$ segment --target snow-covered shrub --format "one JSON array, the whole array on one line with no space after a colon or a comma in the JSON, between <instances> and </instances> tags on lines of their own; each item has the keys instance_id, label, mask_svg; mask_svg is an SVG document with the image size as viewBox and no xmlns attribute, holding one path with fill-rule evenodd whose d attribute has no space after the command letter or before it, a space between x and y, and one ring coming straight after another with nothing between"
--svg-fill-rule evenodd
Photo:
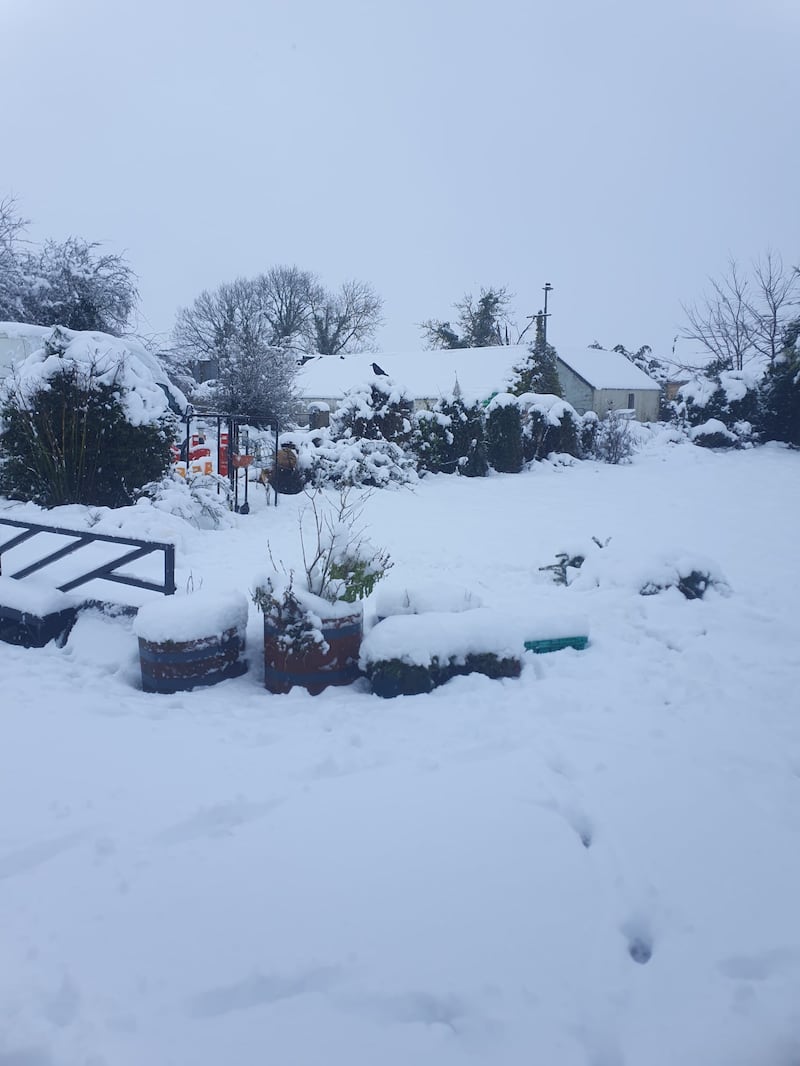
<instances>
[{"instance_id":1,"label":"snow-covered shrub","mask_svg":"<svg viewBox=\"0 0 800 1066\"><path fill-rule=\"evenodd\" d=\"M434 409L417 411L414 417L414 429L411 441L411 447L416 457L419 470L435 473L454 473L457 467L457 460L452 455L453 435L450 428L452 418Z\"/></svg>"},{"instance_id":2,"label":"snow-covered shrub","mask_svg":"<svg viewBox=\"0 0 800 1066\"><path fill-rule=\"evenodd\" d=\"M446 454L446 471L451 463L456 471L467 476L485 476L488 471L488 464L485 458L484 438L485 434L484 411L479 403L466 405L457 386L453 393L440 399L434 407L436 413L449 420L449 429L452 439Z\"/></svg>"},{"instance_id":3,"label":"snow-covered shrub","mask_svg":"<svg viewBox=\"0 0 800 1066\"><path fill-rule=\"evenodd\" d=\"M267 550L274 569L257 579L252 600L270 621L282 648L301 652L315 644L324 645L323 618L347 615L353 610L351 605L367 596L393 565L386 551L378 548L368 540L360 523L366 496L352 497L350 489L342 489L335 501L326 500L320 489L308 494L308 505L299 514L299 548L305 588L294 587L295 570L275 560L270 545Z\"/></svg>"},{"instance_id":4,"label":"snow-covered shrub","mask_svg":"<svg viewBox=\"0 0 800 1066\"><path fill-rule=\"evenodd\" d=\"M517 397L507 394L499 394L492 399L487 408L486 439L489 464L498 472L516 473L521 470L524 462L522 435L522 421L520 403Z\"/></svg>"},{"instance_id":5,"label":"snow-covered shrub","mask_svg":"<svg viewBox=\"0 0 800 1066\"><path fill-rule=\"evenodd\" d=\"M615 465L629 462L635 449L635 444L630 421L627 417L620 412L611 410L602 420L597 427L594 443L594 457L601 461Z\"/></svg>"},{"instance_id":6,"label":"snow-covered shrub","mask_svg":"<svg viewBox=\"0 0 800 1066\"><path fill-rule=\"evenodd\" d=\"M333 438L354 439L385 440L404 446L410 440L414 407L413 400L404 387L397 384L387 376L379 376L350 391L343 399L331 418L331 434Z\"/></svg>"},{"instance_id":7,"label":"snow-covered shrub","mask_svg":"<svg viewBox=\"0 0 800 1066\"><path fill-rule=\"evenodd\" d=\"M707 421L692 428L689 432L689 439L695 444L699 446L712 449L738 447L739 439L735 432L729 430L723 422L718 419L708 419Z\"/></svg>"},{"instance_id":8,"label":"snow-covered shrub","mask_svg":"<svg viewBox=\"0 0 800 1066\"><path fill-rule=\"evenodd\" d=\"M404 485L418 481L413 459L397 444L380 439L357 438L345 437L334 440L328 430L320 430L298 444L298 469L309 484L315 487L330 485L336 488L352 487L383 488L393 484Z\"/></svg>"},{"instance_id":9,"label":"snow-covered shrub","mask_svg":"<svg viewBox=\"0 0 800 1066\"><path fill-rule=\"evenodd\" d=\"M170 473L163 478L145 485L137 494L141 498L149 499L155 509L178 516L198 529L213 529L231 526L234 521L229 505L231 489L229 480L218 475L199 474L184 478L176 473Z\"/></svg>"},{"instance_id":10,"label":"snow-covered shrub","mask_svg":"<svg viewBox=\"0 0 800 1066\"><path fill-rule=\"evenodd\" d=\"M392 566L388 553L375 547L367 538L363 527L360 523L368 493L354 497L350 488L340 489L336 501L327 501L321 490L308 493L308 505L299 515L299 531L301 552L308 591L330 602L341 600L352 603L369 595L376 584Z\"/></svg>"},{"instance_id":11,"label":"snow-covered shrub","mask_svg":"<svg viewBox=\"0 0 800 1066\"><path fill-rule=\"evenodd\" d=\"M673 405L676 420L690 429L704 426L710 422L719 423L733 435L734 440L726 443L709 444L699 441L709 447L729 447L752 436L751 427L758 423L761 370L746 369L741 371L722 371L715 377L698 376L682 386ZM736 430L736 425L748 428L741 439ZM706 437L709 433L702 433L700 437Z\"/></svg>"},{"instance_id":12,"label":"snow-covered shrub","mask_svg":"<svg viewBox=\"0 0 800 1066\"><path fill-rule=\"evenodd\" d=\"M551 573L553 582L558 585L568 585L583 565L587 555L592 549L588 546L574 547L556 554L556 562L551 564L539 567L539 571ZM610 542L610 537L603 541L596 537L591 537L592 544L601 549L606 547Z\"/></svg>"},{"instance_id":13,"label":"snow-covered shrub","mask_svg":"<svg viewBox=\"0 0 800 1066\"><path fill-rule=\"evenodd\" d=\"M582 590L597 588L621 588L633 594L651 595L672 588L679 589L686 598L700 598L711 587L724 596L730 594L730 586L717 564L703 554L684 550L667 550L660 554L656 553L646 544L632 543L621 538L601 542L595 537L591 542L581 547L573 546L571 554L581 553L584 557L582 565L568 574L567 582L571 588Z\"/></svg>"},{"instance_id":14,"label":"snow-covered shrub","mask_svg":"<svg viewBox=\"0 0 800 1066\"><path fill-rule=\"evenodd\" d=\"M15 499L30 500L47 507L70 503L123 506L131 502L140 486L161 477L168 466L173 423L167 390L157 381L148 362L126 348L123 341L97 334L75 333L56 327L41 348L28 357L6 381L1 398L2 431L0 435L0 491Z\"/></svg>"},{"instance_id":15,"label":"snow-covered shrub","mask_svg":"<svg viewBox=\"0 0 800 1066\"><path fill-rule=\"evenodd\" d=\"M582 453L580 438L580 419L572 406L555 395L548 394L542 395L530 393L518 397L523 413L523 454L526 461L541 459L554 452L580 457Z\"/></svg>"},{"instance_id":16,"label":"snow-covered shrub","mask_svg":"<svg viewBox=\"0 0 800 1066\"><path fill-rule=\"evenodd\" d=\"M580 417L579 426L579 441L580 453L582 458L588 458L593 457L595 453L597 436L600 424L600 420L595 411L587 411Z\"/></svg>"},{"instance_id":17,"label":"snow-covered shrub","mask_svg":"<svg viewBox=\"0 0 800 1066\"><path fill-rule=\"evenodd\" d=\"M785 442L800 447L800 342L796 340L777 357L765 377L762 390L759 422L763 439Z\"/></svg>"},{"instance_id":18,"label":"snow-covered shrub","mask_svg":"<svg viewBox=\"0 0 800 1066\"><path fill-rule=\"evenodd\" d=\"M687 600L702 599L710 587L726 596L730 594L730 586L715 564L708 561L687 556L680 556L674 559L668 559L654 568L652 577L643 583L639 591L642 596L654 595L671 588L676 588Z\"/></svg>"}]
</instances>

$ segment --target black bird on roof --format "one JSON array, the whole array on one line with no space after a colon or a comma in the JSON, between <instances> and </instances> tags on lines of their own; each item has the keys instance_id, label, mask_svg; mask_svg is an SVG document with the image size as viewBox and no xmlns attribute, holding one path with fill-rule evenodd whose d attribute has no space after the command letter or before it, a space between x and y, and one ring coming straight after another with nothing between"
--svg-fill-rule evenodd
<instances>
[{"instance_id":1,"label":"black bird on roof","mask_svg":"<svg viewBox=\"0 0 800 1066\"><path fill-rule=\"evenodd\" d=\"M388 376L387 372L380 367L375 361L371 365L374 373L378 376Z\"/></svg>"}]
</instances>

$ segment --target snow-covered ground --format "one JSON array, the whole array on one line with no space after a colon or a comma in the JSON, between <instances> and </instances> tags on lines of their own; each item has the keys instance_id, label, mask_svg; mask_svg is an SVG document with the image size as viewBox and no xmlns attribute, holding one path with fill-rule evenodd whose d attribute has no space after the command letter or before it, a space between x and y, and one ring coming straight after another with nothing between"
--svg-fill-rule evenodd
<instances>
[{"instance_id":1,"label":"snow-covered ground","mask_svg":"<svg viewBox=\"0 0 800 1066\"><path fill-rule=\"evenodd\" d=\"M28 650L0 644L0 1062L4 1066L322 1066L458 1066L478 1063L496 1066L789 1066L800 1061L800 561L797 550L800 456L776 446L725 455L661 441L626 467L541 465L520 476L427 478L414 489L377 492L366 505L371 538L396 561L391 577L419 588L442 580L463 586L492 609L587 615L592 632L589 649L527 658L520 680L456 679L429 695L381 701L362 683L318 695L270 696L261 685L258 613L249 608L250 673L211 689L170 697L140 692L131 620L86 613L63 648ZM297 496L267 509L259 487L252 514L217 532L196 530L147 506L93 516L94 530L177 540L179 587L245 591L267 563L266 549L297 563ZM682 552L710 557L733 590L690 603L676 591L642 598L636 582ZM572 587L555 587L537 567L588 543L594 550ZM45 519L80 524L85 514L72 507ZM31 516L35 509L3 504L0 514Z\"/></svg>"}]
</instances>

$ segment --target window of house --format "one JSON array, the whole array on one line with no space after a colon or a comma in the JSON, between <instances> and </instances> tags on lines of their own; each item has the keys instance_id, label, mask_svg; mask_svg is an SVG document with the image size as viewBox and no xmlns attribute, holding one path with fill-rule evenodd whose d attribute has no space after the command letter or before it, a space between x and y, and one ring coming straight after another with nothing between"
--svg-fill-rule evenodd
<instances>
[{"instance_id":1,"label":"window of house","mask_svg":"<svg viewBox=\"0 0 800 1066\"><path fill-rule=\"evenodd\" d=\"M628 409L633 409L635 406L635 397L633 393L628 393L628 400L627 405Z\"/></svg>"}]
</instances>

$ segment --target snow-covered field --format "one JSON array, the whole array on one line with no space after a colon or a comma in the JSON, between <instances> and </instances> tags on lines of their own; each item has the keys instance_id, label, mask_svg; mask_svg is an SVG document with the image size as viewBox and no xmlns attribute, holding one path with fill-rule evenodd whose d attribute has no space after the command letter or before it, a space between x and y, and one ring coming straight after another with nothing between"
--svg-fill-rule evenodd
<instances>
[{"instance_id":1,"label":"snow-covered field","mask_svg":"<svg viewBox=\"0 0 800 1066\"><path fill-rule=\"evenodd\" d=\"M520 680L458 678L429 695L380 701L362 683L320 695L271 696L262 688L258 613L249 609L250 673L211 689L171 697L141 693L131 620L84 614L65 647L28 650L0 644L0 1066L320 1066L325 1062L354 1066L790 1066L800 1061L800 561L797 549L800 455L775 447L721 455L661 440L624 467L540 464L526 474L483 479L427 478L416 489L378 492L366 504L371 537L396 561L391 577L418 587L445 580L464 586L491 608L588 615L592 640L587 650L528 657ZM93 516L95 531L177 539L179 587L246 590L265 566L268 538L276 554L296 563L298 496L266 509L260 488L252 512L221 532L199 531L147 507ZM642 598L636 584L681 551L710 557L733 589L690 603L676 591ZM601 540L572 587L555 587L540 570L561 550L592 543ZM43 519L79 525L86 515L72 507ZM4 504L0 514L32 516L35 509Z\"/></svg>"}]
</instances>

